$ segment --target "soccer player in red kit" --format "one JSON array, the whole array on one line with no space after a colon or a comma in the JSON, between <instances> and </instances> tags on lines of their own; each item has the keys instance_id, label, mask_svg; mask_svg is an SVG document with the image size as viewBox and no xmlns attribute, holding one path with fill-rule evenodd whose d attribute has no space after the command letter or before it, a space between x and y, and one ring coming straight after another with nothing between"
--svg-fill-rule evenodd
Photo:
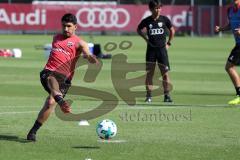
<instances>
[{"instance_id":1,"label":"soccer player in red kit","mask_svg":"<svg viewBox=\"0 0 240 160\"><path fill-rule=\"evenodd\" d=\"M74 34L77 28L77 21L76 17L72 14L68 13L63 16L61 20L62 26L62 33L54 36L52 44L52 49L48 61L43 70L40 74L40 79L43 87L49 94L41 110L38 115L37 119L29 132L27 136L27 140L36 141L36 134L38 130L42 125L48 118L55 107L57 102L64 113L70 113L71 111L70 105L63 99L68 90L71 85L71 81L74 74L75 65L79 58L81 53L85 54L84 55L90 63L98 63L98 61L95 57L91 55L88 46L86 42Z\"/></svg>"}]
</instances>

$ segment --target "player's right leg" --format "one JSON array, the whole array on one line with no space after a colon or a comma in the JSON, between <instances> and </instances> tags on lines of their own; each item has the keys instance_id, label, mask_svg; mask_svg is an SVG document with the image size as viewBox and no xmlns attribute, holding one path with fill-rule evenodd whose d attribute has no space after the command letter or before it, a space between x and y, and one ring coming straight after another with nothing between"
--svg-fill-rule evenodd
<instances>
[{"instance_id":1,"label":"player's right leg","mask_svg":"<svg viewBox=\"0 0 240 160\"><path fill-rule=\"evenodd\" d=\"M146 60L146 77L145 81L146 91L146 97L145 102L150 103L152 102L152 97L153 83L153 79L156 63L156 55L155 51L156 49L150 46L147 47L147 48L145 60Z\"/></svg>"},{"instance_id":2,"label":"player's right leg","mask_svg":"<svg viewBox=\"0 0 240 160\"><path fill-rule=\"evenodd\" d=\"M145 82L146 90L146 97L145 102L150 103L152 102L152 97L151 93L153 89L153 79L155 68L155 64L156 66L155 62L146 62L146 73L147 71L146 76Z\"/></svg>"},{"instance_id":3,"label":"player's right leg","mask_svg":"<svg viewBox=\"0 0 240 160\"><path fill-rule=\"evenodd\" d=\"M36 141L36 136L37 132L44 122L48 119L50 115L53 111L55 107L56 103L53 97L52 96L48 96L46 99L44 104L41 110L38 115L37 119L27 135L27 140L34 141Z\"/></svg>"},{"instance_id":4,"label":"player's right leg","mask_svg":"<svg viewBox=\"0 0 240 160\"><path fill-rule=\"evenodd\" d=\"M67 113L70 112L70 107L67 103L63 103L66 101L62 101L63 98L67 91L70 86L70 81L69 84L65 84L65 82L64 81L60 88L57 80L51 72L52 71L44 70L40 73L40 78L42 85L44 88L49 94L49 96L46 100L44 104L44 105L39 113L38 117L33 126L29 132L27 136L27 140L34 141L36 141L36 134L38 130L42 125L48 118L53 110L56 104L56 102L59 102L61 105L60 106L63 112ZM60 101L62 102L60 103L59 101ZM61 88L61 92L60 90Z\"/></svg>"}]
</instances>

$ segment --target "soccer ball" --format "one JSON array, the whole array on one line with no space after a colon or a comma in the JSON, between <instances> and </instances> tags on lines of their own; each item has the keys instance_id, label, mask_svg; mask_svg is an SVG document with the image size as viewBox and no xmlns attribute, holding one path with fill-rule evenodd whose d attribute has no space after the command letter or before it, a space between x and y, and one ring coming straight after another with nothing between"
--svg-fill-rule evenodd
<instances>
[{"instance_id":1,"label":"soccer ball","mask_svg":"<svg viewBox=\"0 0 240 160\"><path fill-rule=\"evenodd\" d=\"M103 120L97 124L96 131L98 136L102 139L107 139L107 140L112 138L116 135L117 131L117 127L115 123L112 120L106 119L104 120Z\"/></svg>"}]
</instances>

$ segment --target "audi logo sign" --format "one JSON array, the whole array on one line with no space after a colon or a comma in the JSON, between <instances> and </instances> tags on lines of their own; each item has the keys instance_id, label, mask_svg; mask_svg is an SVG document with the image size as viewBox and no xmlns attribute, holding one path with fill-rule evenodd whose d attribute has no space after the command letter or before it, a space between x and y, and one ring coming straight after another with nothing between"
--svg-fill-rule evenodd
<instances>
[{"instance_id":1,"label":"audi logo sign","mask_svg":"<svg viewBox=\"0 0 240 160\"><path fill-rule=\"evenodd\" d=\"M10 4L0 3L0 30L25 31L55 31L53 32L61 31L61 26L60 21L62 16L66 13L70 12L76 15L78 24L78 31L82 31L86 32L91 31L115 31L132 32L136 32L136 28L140 21L151 13L149 11L147 5L63 5L39 5L21 4L19 8L19 4ZM168 16L176 30L189 30L193 25L193 20L194 16L190 16L189 6L164 6L162 11L163 15ZM158 30L156 33L153 33L158 35Z\"/></svg>"},{"instance_id":2,"label":"audi logo sign","mask_svg":"<svg viewBox=\"0 0 240 160\"><path fill-rule=\"evenodd\" d=\"M86 8L82 8L77 11L76 15L78 22L79 26L84 27L92 27L97 28L102 27L109 28L114 27L119 28L123 28L127 26L129 24L130 20L130 16L127 10L123 8L114 8L116 9L110 8L90 8L92 9ZM120 21L120 18L124 20Z\"/></svg>"}]
</instances>

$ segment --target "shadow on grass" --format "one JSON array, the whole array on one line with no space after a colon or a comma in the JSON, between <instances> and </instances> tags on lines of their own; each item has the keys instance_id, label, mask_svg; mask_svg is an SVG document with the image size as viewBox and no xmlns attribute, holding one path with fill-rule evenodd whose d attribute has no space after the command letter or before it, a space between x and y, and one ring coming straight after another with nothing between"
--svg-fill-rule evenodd
<instances>
[{"instance_id":1,"label":"shadow on grass","mask_svg":"<svg viewBox=\"0 0 240 160\"><path fill-rule=\"evenodd\" d=\"M100 147L98 146L74 146L71 148L78 149L100 149Z\"/></svg>"},{"instance_id":2,"label":"shadow on grass","mask_svg":"<svg viewBox=\"0 0 240 160\"><path fill-rule=\"evenodd\" d=\"M25 139L17 137L19 136L5 135L0 135L0 141L13 141L21 143L27 143L32 142Z\"/></svg>"}]
</instances>

